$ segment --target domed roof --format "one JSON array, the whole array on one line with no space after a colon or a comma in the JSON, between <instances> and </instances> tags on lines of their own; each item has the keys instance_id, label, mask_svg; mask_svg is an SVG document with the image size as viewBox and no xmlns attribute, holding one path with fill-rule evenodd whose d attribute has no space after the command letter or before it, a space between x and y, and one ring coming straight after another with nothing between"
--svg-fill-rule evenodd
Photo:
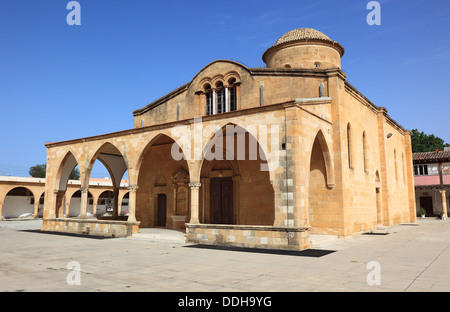
<instances>
[{"instance_id":1,"label":"domed roof","mask_svg":"<svg viewBox=\"0 0 450 312\"><path fill-rule=\"evenodd\" d=\"M264 54L265 54L270 50L281 45L286 43L297 42L322 42L327 43L331 45L337 49L340 53L342 58L344 52L344 48L337 42L333 40L321 32L317 30L310 28L298 28L300 29L295 29L288 32L283 35L276 41L274 45L269 48Z\"/></svg>"},{"instance_id":2,"label":"domed roof","mask_svg":"<svg viewBox=\"0 0 450 312\"><path fill-rule=\"evenodd\" d=\"M322 40L334 42L333 40L332 40L327 36L321 32L317 30L310 28L298 28L300 29L295 29L290 31L286 33L278 39L274 45L275 46L287 42L302 40Z\"/></svg>"}]
</instances>

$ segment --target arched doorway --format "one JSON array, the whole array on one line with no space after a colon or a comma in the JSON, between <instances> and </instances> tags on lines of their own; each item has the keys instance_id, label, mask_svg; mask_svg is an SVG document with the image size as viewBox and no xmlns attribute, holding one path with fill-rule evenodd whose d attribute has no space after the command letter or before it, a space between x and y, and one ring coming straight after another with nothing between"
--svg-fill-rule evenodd
<instances>
[{"instance_id":1,"label":"arched doorway","mask_svg":"<svg viewBox=\"0 0 450 312\"><path fill-rule=\"evenodd\" d=\"M199 218L201 223L247 225L274 225L274 191L270 181L269 171L262 169L268 167L265 155L256 139L245 129L235 124L229 124L218 130L205 146L204 151L204 158L201 169L200 212Z\"/></svg>"},{"instance_id":2,"label":"arched doorway","mask_svg":"<svg viewBox=\"0 0 450 312\"><path fill-rule=\"evenodd\" d=\"M185 223L189 221L190 213L189 170L188 164L184 157L178 160L172 156L172 150L181 151L180 155L184 155L179 146L172 138L164 134L159 134L150 141L143 151L138 162L138 183L139 187L136 193L136 220L141 222L139 228L158 227L163 227L171 229L185 230Z\"/></svg>"}]
</instances>

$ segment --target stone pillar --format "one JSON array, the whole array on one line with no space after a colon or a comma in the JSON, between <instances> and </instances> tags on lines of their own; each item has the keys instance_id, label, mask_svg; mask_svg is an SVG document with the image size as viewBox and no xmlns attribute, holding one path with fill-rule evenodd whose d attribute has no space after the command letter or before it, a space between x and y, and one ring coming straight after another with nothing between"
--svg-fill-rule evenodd
<instances>
[{"instance_id":1,"label":"stone pillar","mask_svg":"<svg viewBox=\"0 0 450 312\"><path fill-rule=\"evenodd\" d=\"M188 184L191 189L191 218L189 223L197 224L201 223L199 221L199 189L201 185L201 183L190 183Z\"/></svg>"},{"instance_id":2,"label":"stone pillar","mask_svg":"<svg viewBox=\"0 0 450 312\"><path fill-rule=\"evenodd\" d=\"M80 215L80 219L85 219L87 218L87 214L88 196L88 188L86 187L82 188L81 189L81 200Z\"/></svg>"},{"instance_id":3,"label":"stone pillar","mask_svg":"<svg viewBox=\"0 0 450 312\"><path fill-rule=\"evenodd\" d=\"M129 204L128 211L128 221L135 222L136 220L135 212L136 210L136 194L138 187L139 186L130 186L129 188L128 186L129 192L129 201L128 206Z\"/></svg>"},{"instance_id":4,"label":"stone pillar","mask_svg":"<svg viewBox=\"0 0 450 312\"><path fill-rule=\"evenodd\" d=\"M442 206L443 212L443 220L446 220L447 218L447 209L446 196L446 192L447 191L444 190L440 191L441 195Z\"/></svg>"},{"instance_id":5,"label":"stone pillar","mask_svg":"<svg viewBox=\"0 0 450 312\"><path fill-rule=\"evenodd\" d=\"M70 206L71 198L72 194L69 198L66 193L64 196L64 211L63 215L65 218L69 217L70 210Z\"/></svg>"},{"instance_id":6,"label":"stone pillar","mask_svg":"<svg viewBox=\"0 0 450 312\"><path fill-rule=\"evenodd\" d=\"M93 199L93 215L94 217L96 216L98 201L98 197L97 199Z\"/></svg>"},{"instance_id":7,"label":"stone pillar","mask_svg":"<svg viewBox=\"0 0 450 312\"><path fill-rule=\"evenodd\" d=\"M118 206L119 190L118 188L114 188L113 193L113 218L116 219L117 219L119 214L118 210Z\"/></svg>"},{"instance_id":8,"label":"stone pillar","mask_svg":"<svg viewBox=\"0 0 450 312\"><path fill-rule=\"evenodd\" d=\"M0 201L0 220L1 222L3 215L2 217L3 205L3 201Z\"/></svg>"},{"instance_id":9,"label":"stone pillar","mask_svg":"<svg viewBox=\"0 0 450 312\"><path fill-rule=\"evenodd\" d=\"M65 203L65 191L60 191L56 190L57 191L54 191L55 201L55 205L52 209L51 207L49 213L49 218L60 218L64 215Z\"/></svg>"},{"instance_id":10,"label":"stone pillar","mask_svg":"<svg viewBox=\"0 0 450 312\"><path fill-rule=\"evenodd\" d=\"M38 216L39 200L40 199L36 200L35 198L34 207L34 218L37 218Z\"/></svg>"}]
</instances>

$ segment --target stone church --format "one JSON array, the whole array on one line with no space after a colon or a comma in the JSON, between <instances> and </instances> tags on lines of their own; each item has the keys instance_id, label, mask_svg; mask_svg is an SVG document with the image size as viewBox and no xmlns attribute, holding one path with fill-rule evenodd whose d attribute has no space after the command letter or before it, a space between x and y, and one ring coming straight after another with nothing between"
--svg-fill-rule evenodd
<instances>
[{"instance_id":1,"label":"stone church","mask_svg":"<svg viewBox=\"0 0 450 312\"><path fill-rule=\"evenodd\" d=\"M204 67L186 84L134 112L134 129L62 142L47 143L47 173L43 227L43 231L59 231L111 236L126 236L138 232L139 228L158 227L186 231L187 242L218 245L298 250L310 248L310 234L328 234L343 237L376 229L380 225L390 225L416 221L410 131L404 129L387 114L386 108L375 105L346 80L346 74L341 69L341 59L345 52L342 45L317 30L303 28L288 31L261 55L266 68L250 68L234 61L217 60ZM113 192L117 197L120 180L127 171L129 179L129 215L125 220L116 213L109 219L86 218L86 210L90 173L96 159L106 166L113 181ZM81 174L81 212L79 218L63 218L63 201L69 174L77 164Z\"/></svg>"}]
</instances>

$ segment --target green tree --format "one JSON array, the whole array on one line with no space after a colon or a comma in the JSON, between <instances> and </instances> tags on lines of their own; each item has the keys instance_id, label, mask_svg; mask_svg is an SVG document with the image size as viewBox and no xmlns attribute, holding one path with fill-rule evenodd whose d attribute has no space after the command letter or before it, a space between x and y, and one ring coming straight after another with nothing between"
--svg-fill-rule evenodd
<instances>
[{"instance_id":1,"label":"green tree","mask_svg":"<svg viewBox=\"0 0 450 312\"><path fill-rule=\"evenodd\" d=\"M29 175L32 177L39 178L45 178L46 174L46 165L44 164L40 164L30 167L29 171Z\"/></svg>"},{"instance_id":2,"label":"green tree","mask_svg":"<svg viewBox=\"0 0 450 312\"><path fill-rule=\"evenodd\" d=\"M423 132L419 132L417 129L413 129L411 137L412 151L413 153L424 152L429 152L437 150L435 149L442 150L446 147L450 146L447 142L446 144L443 139L437 137L433 134L429 135Z\"/></svg>"},{"instance_id":3,"label":"green tree","mask_svg":"<svg viewBox=\"0 0 450 312\"><path fill-rule=\"evenodd\" d=\"M70 180L78 180L80 177L80 173L78 168L77 167L73 169L69 177Z\"/></svg>"},{"instance_id":4,"label":"green tree","mask_svg":"<svg viewBox=\"0 0 450 312\"><path fill-rule=\"evenodd\" d=\"M32 177L39 178L45 178L46 176L46 164L40 164L30 167L29 171L29 175ZM77 167L73 169L69 177L69 179L74 180L78 180L80 177L80 173L78 168Z\"/></svg>"}]
</instances>

